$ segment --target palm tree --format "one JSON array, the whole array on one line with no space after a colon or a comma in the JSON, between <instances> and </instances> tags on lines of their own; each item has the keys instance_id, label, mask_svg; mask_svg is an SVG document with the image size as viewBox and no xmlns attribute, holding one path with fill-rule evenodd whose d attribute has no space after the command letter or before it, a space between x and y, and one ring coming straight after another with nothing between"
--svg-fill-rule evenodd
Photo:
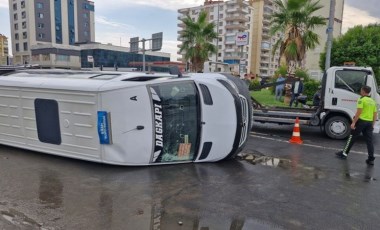
<instances>
[{"instance_id":1,"label":"palm tree","mask_svg":"<svg viewBox=\"0 0 380 230\"><path fill-rule=\"evenodd\" d=\"M214 24L207 21L207 14L205 11L201 11L197 20L195 21L188 15L187 17L181 20L185 25L185 29L181 33L180 37L183 42L180 48L180 52L185 52L184 57L186 61L190 61L192 65L192 71L198 72L203 70L204 62L208 60L209 53L216 53L216 46L212 44L212 40L217 39L217 34L214 30L215 26Z\"/></svg>"},{"instance_id":2,"label":"palm tree","mask_svg":"<svg viewBox=\"0 0 380 230\"><path fill-rule=\"evenodd\" d=\"M285 35L277 41L273 47L273 54L280 46L280 60L285 59L289 74L294 74L295 67L303 67L303 62L307 49L314 49L319 43L319 36L315 33L313 31L316 27L321 26L326 24L326 19L321 16L316 16L312 14L323 7L323 6L319 4L319 0L314 2L311 0L275 0L275 4L280 8L278 12L273 13L271 23L271 34L273 35L279 32L283 33Z\"/></svg>"}]
</instances>

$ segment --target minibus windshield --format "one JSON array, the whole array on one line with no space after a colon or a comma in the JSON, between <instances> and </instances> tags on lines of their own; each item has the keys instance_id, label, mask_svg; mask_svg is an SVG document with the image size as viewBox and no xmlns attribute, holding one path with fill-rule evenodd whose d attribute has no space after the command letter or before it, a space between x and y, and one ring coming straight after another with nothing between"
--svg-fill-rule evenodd
<instances>
[{"instance_id":1,"label":"minibus windshield","mask_svg":"<svg viewBox=\"0 0 380 230\"><path fill-rule=\"evenodd\" d=\"M199 129L199 104L198 93L195 84L191 81L187 81L183 82L179 82L165 83L149 86L152 98L152 105L154 128L154 151L152 161L157 163L162 162L192 161L197 153Z\"/></svg>"}]
</instances>

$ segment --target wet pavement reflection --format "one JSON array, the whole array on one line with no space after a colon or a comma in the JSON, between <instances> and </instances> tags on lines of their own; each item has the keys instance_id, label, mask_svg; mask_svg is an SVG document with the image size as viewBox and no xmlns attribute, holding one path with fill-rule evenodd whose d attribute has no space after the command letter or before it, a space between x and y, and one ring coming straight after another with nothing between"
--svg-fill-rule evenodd
<instances>
[{"instance_id":1,"label":"wet pavement reflection","mask_svg":"<svg viewBox=\"0 0 380 230\"><path fill-rule=\"evenodd\" d=\"M248 162L254 165L258 164L271 167L284 169L290 171L293 178L301 182L306 182L313 179L322 179L326 177L326 175L320 168L307 166L300 163L300 158L299 160L300 153L294 153L290 155L290 159L266 156L261 153L255 152L253 153L243 153L239 155L240 159Z\"/></svg>"},{"instance_id":2,"label":"wet pavement reflection","mask_svg":"<svg viewBox=\"0 0 380 230\"><path fill-rule=\"evenodd\" d=\"M57 157L0 146L0 229L41 229L45 230L76 229L189 229L194 230L219 229L234 230L267 229L335 229L337 222L342 229L354 229L363 226L363 222L380 216L377 202L380 192L380 188L369 186L376 183L376 174L375 167L358 168L354 162L352 166L349 161L341 161L334 159L334 167L327 168L321 164L307 165L302 152L294 151L283 157L274 157L258 152L246 153L236 160L215 163L172 165L149 167L122 167L105 165ZM354 215L353 219L345 219L346 212ZM370 200L360 195L369 193ZM380 224L372 224L380 229Z\"/></svg>"}]
</instances>

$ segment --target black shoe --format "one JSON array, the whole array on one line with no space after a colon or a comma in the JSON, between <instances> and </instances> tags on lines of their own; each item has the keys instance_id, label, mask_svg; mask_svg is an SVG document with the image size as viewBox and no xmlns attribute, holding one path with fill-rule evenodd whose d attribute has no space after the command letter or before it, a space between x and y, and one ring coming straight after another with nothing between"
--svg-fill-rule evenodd
<instances>
[{"instance_id":1,"label":"black shoe","mask_svg":"<svg viewBox=\"0 0 380 230\"><path fill-rule=\"evenodd\" d=\"M374 164L374 160L367 159L365 162L367 163L367 165L373 166Z\"/></svg>"},{"instance_id":2,"label":"black shoe","mask_svg":"<svg viewBox=\"0 0 380 230\"><path fill-rule=\"evenodd\" d=\"M347 154L344 154L343 151L342 151L335 153L336 156L341 159L347 159Z\"/></svg>"}]
</instances>

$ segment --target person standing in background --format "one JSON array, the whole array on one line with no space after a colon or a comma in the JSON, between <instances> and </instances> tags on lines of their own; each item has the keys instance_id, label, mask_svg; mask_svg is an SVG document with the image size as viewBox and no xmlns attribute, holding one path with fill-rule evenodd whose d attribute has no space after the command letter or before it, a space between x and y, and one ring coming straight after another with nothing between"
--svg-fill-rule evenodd
<instances>
[{"instance_id":1,"label":"person standing in background","mask_svg":"<svg viewBox=\"0 0 380 230\"><path fill-rule=\"evenodd\" d=\"M280 101L283 94L285 83L285 78L281 75L277 78L276 83L278 83L278 85L276 85L275 92L275 100ZM279 83L282 82L281 84Z\"/></svg>"},{"instance_id":2,"label":"person standing in background","mask_svg":"<svg viewBox=\"0 0 380 230\"><path fill-rule=\"evenodd\" d=\"M289 106L292 107L293 102L295 101L295 107L299 106L298 105L297 97L302 94L303 90L303 78L297 80L292 83L291 94L291 98Z\"/></svg>"}]
</instances>

